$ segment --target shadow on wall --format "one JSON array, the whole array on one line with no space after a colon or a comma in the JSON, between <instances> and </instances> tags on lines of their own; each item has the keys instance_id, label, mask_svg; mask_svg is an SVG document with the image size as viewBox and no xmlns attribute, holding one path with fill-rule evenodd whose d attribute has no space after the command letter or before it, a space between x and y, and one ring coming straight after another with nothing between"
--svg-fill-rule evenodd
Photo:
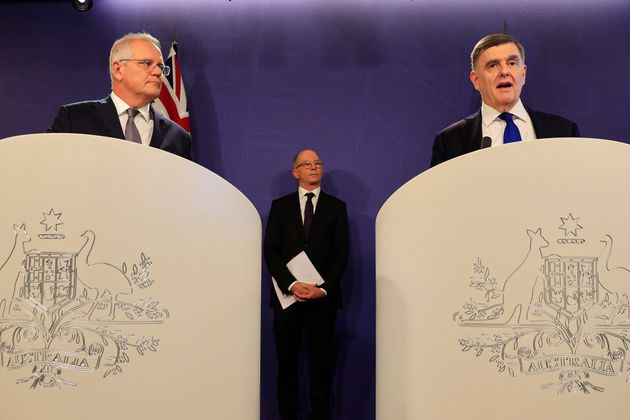
<instances>
[{"instance_id":1,"label":"shadow on wall","mask_svg":"<svg viewBox=\"0 0 630 420\"><path fill-rule=\"evenodd\" d=\"M341 170L333 170L328 173L325 186L326 191L344 200L348 205L348 210L350 237L350 256L342 284L343 308L338 314L336 330L336 362L333 387L332 404L335 416L339 416L343 413L353 413L356 419L370 418L374 409L369 398L352 398L352 395L372 396L375 392L374 377L367 376L351 389L343 385L351 382L351 377L363 366L373 365L375 360L374 345L375 312L374 307L373 277L367 273L374 273L373 249L374 219L368 212L369 188L356 174ZM362 318L363 322L357 322L358 317Z\"/></svg>"},{"instance_id":2,"label":"shadow on wall","mask_svg":"<svg viewBox=\"0 0 630 420\"><path fill-rule=\"evenodd\" d=\"M194 78L187 91L188 104L195 104L194 110L190 105L189 110L191 117L191 135L193 139L193 155L196 162L221 176L225 176L221 154L221 138L218 118L212 90L208 82L209 76L204 73L207 67L207 57L203 55L197 55L191 54L192 61L188 68L204 70L195 73ZM187 48L191 51L204 51L196 38Z\"/></svg>"}]
</instances>

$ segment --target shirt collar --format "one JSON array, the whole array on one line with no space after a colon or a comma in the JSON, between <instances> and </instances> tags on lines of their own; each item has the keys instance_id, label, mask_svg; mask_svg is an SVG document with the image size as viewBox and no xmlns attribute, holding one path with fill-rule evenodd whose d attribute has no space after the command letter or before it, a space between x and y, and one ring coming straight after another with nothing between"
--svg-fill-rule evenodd
<instances>
[{"instance_id":1,"label":"shirt collar","mask_svg":"<svg viewBox=\"0 0 630 420\"><path fill-rule=\"evenodd\" d=\"M120 116L127 113L127 109L131 107L113 92L111 92L111 97L113 102L116 109L117 115ZM141 115L146 121L150 121L150 103L140 108L137 108Z\"/></svg>"},{"instance_id":2,"label":"shirt collar","mask_svg":"<svg viewBox=\"0 0 630 420\"><path fill-rule=\"evenodd\" d=\"M301 187L298 187L298 193L300 198L304 197L307 193L314 193L314 198L318 198L321 190L321 186L311 191L305 189Z\"/></svg>"},{"instance_id":3,"label":"shirt collar","mask_svg":"<svg viewBox=\"0 0 630 420\"><path fill-rule=\"evenodd\" d=\"M487 127L497 119L501 113L488 105L482 101L481 111L482 119L482 123ZM525 108L520 99L519 100L512 109L509 110L509 112L519 119L529 124L530 120L528 113Z\"/></svg>"}]
</instances>

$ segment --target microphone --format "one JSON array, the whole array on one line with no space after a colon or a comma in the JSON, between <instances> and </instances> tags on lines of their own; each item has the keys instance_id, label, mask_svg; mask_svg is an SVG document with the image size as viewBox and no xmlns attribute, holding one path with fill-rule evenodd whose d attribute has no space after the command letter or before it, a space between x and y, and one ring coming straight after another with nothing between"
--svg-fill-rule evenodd
<instances>
[{"instance_id":1,"label":"microphone","mask_svg":"<svg viewBox=\"0 0 630 420\"><path fill-rule=\"evenodd\" d=\"M482 138L481 143L481 147L479 148L483 149L491 146L492 142L492 140L490 137L486 136Z\"/></svg>"}]
</instances>

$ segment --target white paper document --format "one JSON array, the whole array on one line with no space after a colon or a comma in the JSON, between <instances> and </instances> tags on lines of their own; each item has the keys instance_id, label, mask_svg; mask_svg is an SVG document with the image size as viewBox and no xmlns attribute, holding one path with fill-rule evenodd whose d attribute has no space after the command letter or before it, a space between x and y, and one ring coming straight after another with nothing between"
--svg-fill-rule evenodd
<instances>
[{"instance_id":1,"label":"white paper document","mask_svg":"<svg viewBox=\"0 0 630 420\"><path fill-rule=\"evenodd\" d=\"M305 283L320 285L324 283L324 281L322 277L316 269L304 251L302 252L289 261L286 266L294 277L298 280ZM295 297L291 294L285 295L280 289L275 278L271 277L275 291L282 308L285 309L297 301Z\"/></svg>"}]
</instances>

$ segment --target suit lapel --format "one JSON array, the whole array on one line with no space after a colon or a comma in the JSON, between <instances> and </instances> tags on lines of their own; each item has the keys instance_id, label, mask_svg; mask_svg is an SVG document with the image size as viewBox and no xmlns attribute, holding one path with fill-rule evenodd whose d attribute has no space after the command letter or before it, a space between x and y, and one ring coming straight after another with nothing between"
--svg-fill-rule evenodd
<instances>
[{"instance_id":1,"label":"suit lapel","mask_svg":"<svg viewBox=\"0 0 630 420\"><path fill-rule=\"evenodd\" d=\"M290 214L289 216L294 224L297 226L297 229L300 233L302 237L305 237L303 225L302 216L300 205L300 201L299 193L297 192L292 195L291 201Z\"/></svg>"},{"instance_id":2,"label":"suit lapel","mask_svg":"<svg viewBox=\"0 0 630 420\"><path fill-rule=\"evenodd\" d=\"M96 110L109 136L114 138L125 139L124 134L121 127L120 120L117 114L115 106L110 96L100 101L96 102Z\"/></svg>"},{"instance_id":3,"label":"suit lapel","mask_svg":"<svg viewBox=\"0 0 630 420\"><path fill-rule=\"evenodd\" d=\"M482 133L481 124L481 115L480 111L479 111L467 118L467 123L465 126L466 131L462 137L465 141L463 145L464 153L468 153L477 150L481 148Z\"/></svg>"},{"instance_id":4,"label":"suit lapel","mask_svg":"<svg viewBox=\"0 0 630 420\"><path fill-rule=\"evenodd\" d=\"M545 132L544 127L541 126L541 124L538 113L530 108L526 107L525 108L527 112L530 117L534 130L534 134L535 134L537 139L547 137L546 133Z\"/></svg>"},{"instance_id":5,"label":"suit lapel","mask_svg":"<svg viewBox=\"0 0 630 420\"><path fill-rule=\"evenodd\" d=\"M329 204L327 195L322 191L320 189L320 196L319 196L313 217L309 238L313 233L317 231L318 224L319 224L323 213L324 215Z\"/></svg>"},{"instance_id":6,"label":"suit lapel","mask_svg":"<svg viewBox=\"0 0 630 420\"><path fill-rule=\"evenodd\" d=\"M121 126L119 117L117 115L115 106L110 96L96 103L97 112L110 137L125 139L124 133ZM153 118L154 124L150 145L154 147L160 148L163 139L164 117L160 114L154 111L152 107L150 107L150 113Z\"/></svg>"},{"instance_id":7,"label":"suit lapel","mask_svg":"<svg viewBox=\"0 0 630 420\"><path fill-rule=\"evenodd\" d=\"M153 130L151 139L150 146L157 148L161 148L164 137L163 133L164 125L164 118L159 112L155 112L152 106L150 108L150 113L153 118L154 123L153 126Z\"/></svg>"}]
</instances>

